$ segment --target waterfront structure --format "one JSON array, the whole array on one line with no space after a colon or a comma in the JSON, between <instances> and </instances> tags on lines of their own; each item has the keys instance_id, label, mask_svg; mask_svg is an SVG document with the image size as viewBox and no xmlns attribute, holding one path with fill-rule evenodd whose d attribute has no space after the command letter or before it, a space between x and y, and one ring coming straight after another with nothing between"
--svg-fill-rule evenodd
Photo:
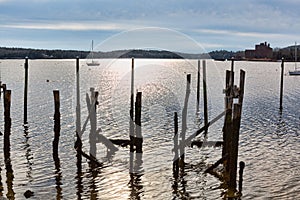
<instances>
[{"instance_id":1,"label":"waterfront structure","mask_svg":"<svg viewBox=\"0 0 300 200\"><path fill-rule=\"evenodd\" d=\"M265 42L264 43L256 44L254 50L252 49L245 50L245 59L250 60L256 59L263 60L268 60L272 59L273 53L273 49L271 48L269 43Z\"/></svg>"}]
</instances>

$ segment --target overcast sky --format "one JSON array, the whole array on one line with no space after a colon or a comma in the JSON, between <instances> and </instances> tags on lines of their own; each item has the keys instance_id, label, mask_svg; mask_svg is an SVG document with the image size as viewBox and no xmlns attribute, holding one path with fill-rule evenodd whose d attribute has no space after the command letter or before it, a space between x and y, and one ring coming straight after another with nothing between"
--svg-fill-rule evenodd
<instances>
[{"instance_id":1,"label":"overcast sky","mask_svg":"<svg viewBox=\"0 0 300 200\"><path fill-rule=\"evenodd\" d=\"M247 48L253 48L256 43L267 41L273 48L291 45L296 41L300 42L300 0L171 0L50 0L0 0L0 46L58 49L70 49L89 50L92 38L100 50L107 50L104 46L114 48L140 48L133 41L147 41L145 46L151 48L164 48L168 50L173 50L172 44L177 44L176 50L184 52L193 52L198 50L186 43L192 42L203 47L208 51L221 49L234 50L243 50ZM158 27L152 30L147 27ZM117 43L124 45L113 46ZM161 36L158 29L162 29Z\"/></svg>"}]
</instances>

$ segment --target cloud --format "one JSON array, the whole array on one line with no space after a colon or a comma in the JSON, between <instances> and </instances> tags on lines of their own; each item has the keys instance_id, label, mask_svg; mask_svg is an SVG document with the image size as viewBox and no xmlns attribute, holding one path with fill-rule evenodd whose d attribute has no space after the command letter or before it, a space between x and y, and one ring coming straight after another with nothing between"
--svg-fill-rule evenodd
<instances>
[{"instance_id":1,"label":"cloud","mask_svg":"<svg viewBox=\"0 0 300 200\"><path fill-rule=\"evenodd\" d=\"M127 25L123 23L118 23L98 22L51 22L46 21L42 22L38 22L20 23L15 23L0 25L0 28L4 28L23 29L32 29L53 30L59 30L78 31L91 31L95 30L110 31L121 31L130 29L136 27L131 25Z\"/></svg>"},{"instance_id":2,"label":"cloud","mask_svg":"<svg viewBox=\"0 0 300 200\"><path fill-rule=\"evenodd\" d=\"M262 40L272 40L278 44L291 39L298 40L297 36L300 31L300 25L298 9L300 5L300 1L294 0L273 0L275 1L259 0L246 1L234 0L229 2L220 0L216 1L196 0L183 1L169 0L162 1L156 0L151 0L146 4L142 1L135 0L129 1L118 0L110 1L106 0L98 1L85 1L75 0L70 3L70 1L48 0L30 0L26 1L6 0L0 0L0 3L3 2L0 7L0 31L16 32L20 34L18 39L23 37L22 31L32 31L32 36L46 30L56 37L52 40L58 40L61 33L75 37L78 33L81 38L83 33L88 37L92 37L97 34L101 34L107 37L108 33L112 34L136 28L152 26L170 28L184 33L211 48L234 46L235 47L247 45L251 45ZM7 40L2 33L0 42ZM7 37L12 34L6 34Z\"/></svg>"},{"instance_id":3,"label":"cloud","mask_svg":"<svg viewBox=\"0 0 300 200\"><path fill-rule=\"evenodd\" d=\"M238 36L244 37L261 38L275 38L282 37L286 34L269 33L255 32L242 32L227 30L223 30L205 29L198 29L200 30L195 30L196 32L210 34L221 35Z\"/></svg>"}]
</instances>

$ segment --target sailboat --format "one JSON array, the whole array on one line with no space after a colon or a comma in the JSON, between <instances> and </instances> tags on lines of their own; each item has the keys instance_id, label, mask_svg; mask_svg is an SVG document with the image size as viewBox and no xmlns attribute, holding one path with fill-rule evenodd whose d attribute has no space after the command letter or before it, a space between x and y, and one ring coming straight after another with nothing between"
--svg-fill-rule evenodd
<instances>
[{"instance_id":1,"label":"sailboat","mask_svg":"<svg viewBox=\"0 0 300 200\"><path fill-rule=\"evenodd\" d=\"M93 41L92 39L92 44L91 51L90 56L91 54L91 61L86 63L88 64L86 65L91 66L98 66L101 64L99 62L95 61L94 62L94 57L93 53L94 55L93 48Z\"/></svg>"},{"instance_id":2,"label":"sailboat","mask_svg":"<svg viewBox=\"0 0 300 200\"><path fill-rule=\"evenodd\" d=\"M289 71L289 75L300 75L300 69L297 68L297 44L295 41L295 67L294 71Z\"/></svg>"}]
</instances>

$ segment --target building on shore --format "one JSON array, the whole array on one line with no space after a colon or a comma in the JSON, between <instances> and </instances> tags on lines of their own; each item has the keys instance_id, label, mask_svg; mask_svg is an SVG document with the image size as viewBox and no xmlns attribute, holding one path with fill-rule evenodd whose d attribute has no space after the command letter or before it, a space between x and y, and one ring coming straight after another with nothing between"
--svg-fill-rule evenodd
<instances>
[{"instance_id":1,"label":"building on shore","mask_svg":"<svg viewBox=\"0 0 300 200\"><path fill-rule=\"evenodd\" d=\"M263 43L257 44L256 43L254 51L253 49L249 50L245 50L245 59L248 60L271 60L273 56L273 50L267 42L265 42Z\"/></svg>"}]
</instances>

